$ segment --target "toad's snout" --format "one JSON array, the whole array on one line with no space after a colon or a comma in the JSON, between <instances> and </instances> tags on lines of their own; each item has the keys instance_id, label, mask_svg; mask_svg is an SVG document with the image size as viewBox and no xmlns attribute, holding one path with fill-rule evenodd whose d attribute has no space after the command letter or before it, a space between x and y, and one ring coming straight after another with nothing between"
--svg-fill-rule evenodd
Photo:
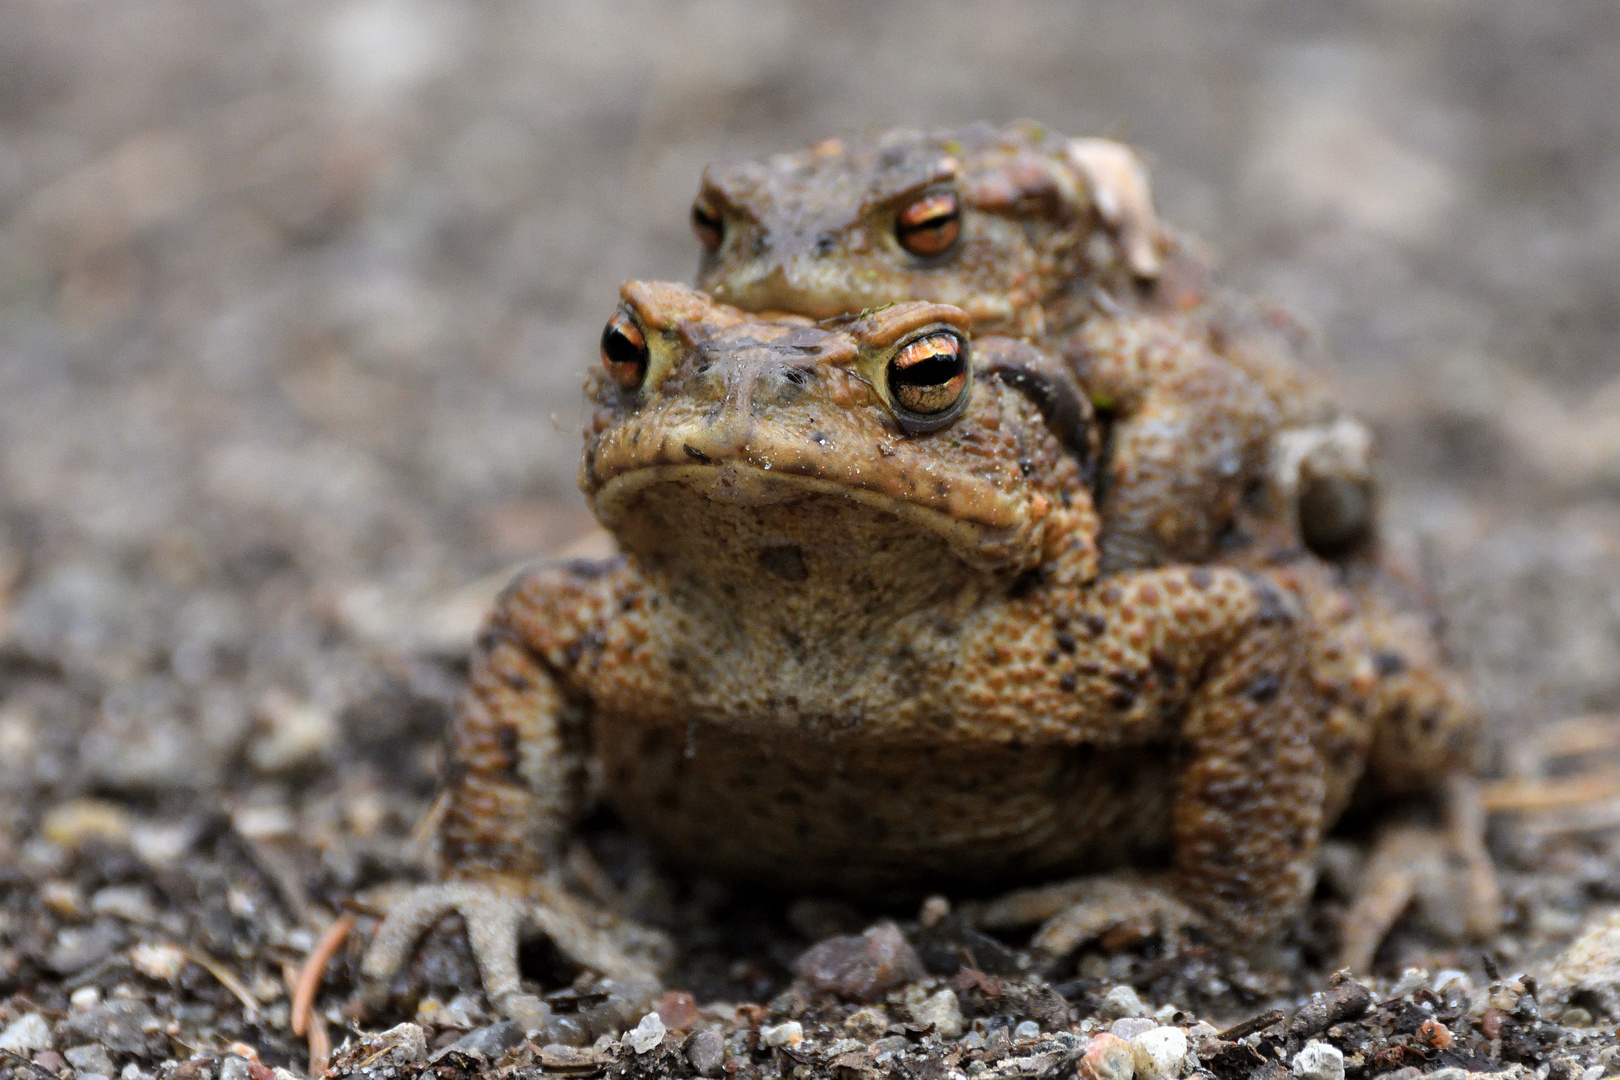
<instances>
[{"instance_id":1,"label":"toad's snout","mask_svg":"<svg viewBox=\"0 0 1620 1080\"><path fill-rule=\"evenodd\" d=\"M720 413L744 416L760 416L772 408L793 405L808 396L819 377L815 367L791 351L759 350L743 356L727 356L703 361L688 383L687 392L695 400L721 404Z\"/></svg>"}]
</instances>

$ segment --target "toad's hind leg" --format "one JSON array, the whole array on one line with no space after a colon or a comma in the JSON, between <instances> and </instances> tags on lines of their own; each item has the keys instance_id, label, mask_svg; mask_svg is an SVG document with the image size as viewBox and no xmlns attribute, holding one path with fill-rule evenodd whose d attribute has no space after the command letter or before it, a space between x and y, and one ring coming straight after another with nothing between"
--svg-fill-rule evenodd
<instances>
[{"instance_id":1,"label":"toad's hind leg","mask_svg":"<svg viewBox=\"0 0 1620 1080\"><path fill-rule=\"evenodd\" d=\"M362 974L377 985L390 978L408 959L418 939L443 916L455 912L463 917L488 997L503 1014L517 1016L538 1011L538 1002L522 993L517 954L521 937L547 936L565 957L604 976L641 988L654 987L671 948L661 934L580 902L560 887L553 872L562 840L584 809L585 709L565 696L554 666L586 632L594 593L609 591L601 575L561 566L522 576L503 596L476 652L450 737L454 772L439 836L448 881L411 888L378 898L387 913L362 962Z\"/></svg>"},{"instance_id":2,"label":"toad's hind leg","mask_svg":"<svg viewBox=\"0 0 1620 1080\"><path fill-rule=\"evenodd\" d=\"M1444 830L1410 822L1395 823L1378 833L1341 930L1338 966L1361 974L1371 970L1375 952L1413 901L1430 910L1431 922L1443 924L1447 936L1486 940L1500 929L1502 899L1495 871L1484 845L1485 812L1478 781L1460 774L1449 777L1444 788L1445 820Z\"/></svg>"},{"instance_id":3,"label":"toad's hind leg","mask_svg":"<svg viewBox=\"0 0 1620 1080\"><path fill-rule=\"evenodd\" d=\"M1485 844L1485 813L1478 781L1468 774L1479 720L1476 710L1456 675L1445 666L1435 635L1423 617L1396 609L1381 582L1361 592L1358 625L1376 675L1366 704L1371 743L1366 772L1353 800L1365 806L1432 792L1440 797L1444 820L1443 832L1426 825L1399 825L1379 835L1341 934L1340 966L1366 972L1381 941L1415 898L1436 930L1451 938L1490 939L1500 928L1502 899L1494 867Z\"/></svg>"}]
</instances>

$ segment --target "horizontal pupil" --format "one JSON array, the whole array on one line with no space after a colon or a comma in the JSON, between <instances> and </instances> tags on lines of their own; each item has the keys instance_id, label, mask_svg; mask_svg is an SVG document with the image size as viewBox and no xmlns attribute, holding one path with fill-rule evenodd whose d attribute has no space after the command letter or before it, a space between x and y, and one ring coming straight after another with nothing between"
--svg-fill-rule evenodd
<instances>
[{"instance_id":1,"label":"horizontal pupil","mask_svg":"<svg viewBox=\"0 0 1620 1080\"><path fill-rule=\"evenodd\" d=\"M960 374L962 367L959 355L952 352L935 354L898 368L894 374L895 381L900 384L914 386L930 386L943 384Z\"/></svg>"},{"instance_id":2,"label":"horizontal pupil","mask_svg":"<svg viewBox=\"0 0 1620 1080\"><path fill-rule=\"evenodd\" d=\"M642 358L642 349L618 329L610 327L608 332L604 336L602 347L609 361L616 365L640 365Z\"/></svg>"}]
</instances>

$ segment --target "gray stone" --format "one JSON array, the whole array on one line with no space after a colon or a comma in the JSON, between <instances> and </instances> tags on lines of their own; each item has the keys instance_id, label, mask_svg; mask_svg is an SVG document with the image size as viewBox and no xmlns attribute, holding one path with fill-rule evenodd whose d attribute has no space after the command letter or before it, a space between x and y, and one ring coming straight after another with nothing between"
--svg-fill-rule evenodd
<instances>
[{"instance_id":1,"label":"gray stone","mask_svg":"<svg viewBox=\"0 0 1620 1080\"><path fill-rule=\"evenodd\" d=\"M521 1044L525 1035L524 1023L514 1020L507 1020L485 1026L463 1036L452 1045L454 1049L481 1054L492 1061L498 1060L509 1050Z\"/></svg>"},{"instance_id":2,"label":"gray stone","mask_svg":"<svg viewBox=\"0 0 1620 1080\"><path fill-rule=\"evenodd\" d=\"M160 1023L143 1002L125 999L113 999L63 1020L58 1034L63 1038L99 1043L118 1053L139 1054L147 1052L147 1036L160 1028Z\"/></svg>"},{"instance_id":3,"label":"gray stone","mask_svg":"<svg viewBox=\"0 0 1620 1080\"><path fill-rule=\"evenodd\" d=\"M98 1044L86 1044L67 1048L63 1052L63 1056L78 1074L93 1073L110 1076L114 1071L113 1063L106 1049Z\"/></svg>"},{"instance_id":4,"label":"gray stone","mask_svg":"<svg viewBox=\"0 0 1620 1080\"><path fill-rule=\"evenodd\" d=\"M725 1054L725 1043L720 1031L709 1030L697 1033L689 1041L686 1048L686 1055L689 1062L700 1075L707 1077L713 1077L718 1075L723 1065Z\"/></svg>"},{"instance_id":5,"label":"gray stone","mask_svg":"<svg viewBox=\"0 0 1620 1080\"><path fill-rule=\"evenodd\" d=\"M119 925L110 919L102 919L88 927L68 927L60 930L44 959L45 966L57 974L68 975L80 972L102 961L120 949L126 942L126 935Z\"/></svg>"}]
</instances>

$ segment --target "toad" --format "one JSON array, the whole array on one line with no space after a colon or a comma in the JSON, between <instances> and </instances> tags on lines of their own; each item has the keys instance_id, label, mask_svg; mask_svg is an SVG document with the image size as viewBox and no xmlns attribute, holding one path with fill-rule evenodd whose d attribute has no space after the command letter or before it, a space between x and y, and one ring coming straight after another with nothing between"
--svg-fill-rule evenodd
<instances>
[{"instance_id":1,"label":"toad","mask_svg":"<svg viewBox=\"0 0 1620 1080\"><path fill-rule=\"evenodd\" d=\"M1007 923L1037 910L1049 921L1036 946L1060 952L1096 929L1098 913L1127 894L1139 910L1186 912L1211 939L1242 947L1267 939L1299 910L1311 888L1317 841L1363 761L1322 752L1329 711L1306 642L1316 605L1300 603L1299 564L1278 570L1210 562L1101 573L1094 482L1096 419L1067 366L1025 341L970 332L970 315L951 304L911 301L817 324L802 316L752 316L682 285L630 282L603 333L579 484L620 550L613 559L544 565L520 575L502 595L480 639L452 732L453 769L438 828L447 879L396 894L362 964L369 979L387 980L427 928L450 911L463 915L488 995L504 1014L532 1018L545 1007L523 990L516 959L520 936L541 933L577 963L628 985L655 986L668 942L573 896L559 877L567 838L597 797L673 864L756 884L890 901L938 889L984 894L1034 884L991 915ZM1412 767L1442 772L1469 732L1450 725L1405 746ZM1104 898L1040 885L1107 868L1131 868Z\"/></svg>"}]
</instances>

